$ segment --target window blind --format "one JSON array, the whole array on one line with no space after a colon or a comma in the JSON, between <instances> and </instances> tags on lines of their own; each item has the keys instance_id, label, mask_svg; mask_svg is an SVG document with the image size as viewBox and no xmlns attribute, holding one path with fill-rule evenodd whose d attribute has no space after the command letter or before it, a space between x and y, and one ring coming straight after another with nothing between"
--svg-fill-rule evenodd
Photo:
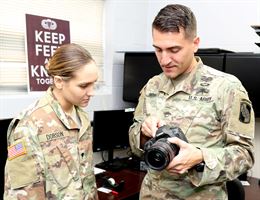
<instances>
[{"instance_id":1,"label":"window blind","mask_svg":"<svg viewBox=\"0 0 260 200\"><path fill-rule=\"evenodd\" d=\"M28 0L24 1L18 0L5 1L1 0L0 15L0 94L6 93L27 92L27 67L26 37L26 27L25 14L29 14L65 20L70 21L70 32L71 42L79 44L86 48L91 53L99 68L100 75L99 82L103 83L103 18L104 0L79 0L75 1L67 0Z\"/></svg>"}]
</instances>

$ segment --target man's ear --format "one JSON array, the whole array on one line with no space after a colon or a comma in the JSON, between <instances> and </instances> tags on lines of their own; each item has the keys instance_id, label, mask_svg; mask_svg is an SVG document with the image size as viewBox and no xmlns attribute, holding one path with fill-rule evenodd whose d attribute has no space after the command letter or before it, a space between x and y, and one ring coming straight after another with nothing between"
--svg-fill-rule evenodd
<instances>
[{"instance_id":1,"label":"man's ear","mask_svg":"<svg viewBox=\"0 0 260 200\"><path fill-rule=\"evenodd\" d=\"M54 76L53 78L53 82L56 88L58 89L62 89L63 85L63 80L61 76Z\"/></svg>"},{"instance_id":2,"label":"man's ear","mask_svg":"<svg viewBox=\"0 0 260 200\"><path fill-rule=\"evenodd\" d=\"M200 39L198 36L196 36L193 41L194 49L194 53L196 53L197 52L199 47Z\"/></svg>"}]
</instances>

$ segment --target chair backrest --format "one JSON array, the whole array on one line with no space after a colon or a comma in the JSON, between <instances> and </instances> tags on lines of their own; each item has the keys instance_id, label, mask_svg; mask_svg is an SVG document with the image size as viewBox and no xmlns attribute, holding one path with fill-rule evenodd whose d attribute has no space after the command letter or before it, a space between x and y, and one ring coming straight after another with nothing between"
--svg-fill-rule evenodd
<instances>
[{"instance_id":1,"label":"chair backrest","mask_svg":"<svg viewBox=\"0 0 260 200\"><path fill-rule=\"evenodd\" d=\"M239 179L235 179L231 181L229 181L226 183L228 195L228 199L231 200L245 200L245 191L243 186Z\"/></svg>"}]
</instances>

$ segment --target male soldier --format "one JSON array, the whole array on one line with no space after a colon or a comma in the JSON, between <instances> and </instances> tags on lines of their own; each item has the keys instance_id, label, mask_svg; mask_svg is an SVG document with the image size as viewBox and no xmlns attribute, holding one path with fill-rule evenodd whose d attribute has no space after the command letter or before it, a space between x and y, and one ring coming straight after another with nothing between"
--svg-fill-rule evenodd
<instances>
[{"instance_id":1,"label":"male soldier","mask_svg":"<svg viewBox=\"0 0 260 200\"><path fill-rule=\"evenodd\" d=\"M195 57L193 53L197 51L200 40L196 32L196 20L192 11L185 6L176 4L163 7L154 20L152 26L153 45L163 73L151 78L141 92L134 116L135 122L129 129L131 150L139 156L143 155L143 146L146 141L155 136L156 130L164 124L174 127L179 127L188 139L188 143L176 137L169 138L168 141L177 145L180 149L178 154L174 157L166 168L162 171L149 169L143 181L140 196L141 200L162 199L192 199L223 200L227 199L226 181L234 179L252 167L254 162L252 141L254 134L254 113L246 91L239 80L233 76L216 70L203 64L199 57ZM205 163L202 171L195 170L194 166L200 163Z\"/></svg>"}]
</instances>

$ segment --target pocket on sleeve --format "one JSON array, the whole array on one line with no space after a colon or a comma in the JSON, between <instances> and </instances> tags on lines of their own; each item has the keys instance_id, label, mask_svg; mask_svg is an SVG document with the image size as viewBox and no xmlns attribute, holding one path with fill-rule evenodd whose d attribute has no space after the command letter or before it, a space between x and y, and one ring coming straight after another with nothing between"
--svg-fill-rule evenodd
<instances>
[{"instance_id":1,"label":"pocket on sleeve","mask_svg":"<svg viewBox=\"0 0 260 200\"><path fill-rule=\"evenodd\" d=\"M17 189L39 181L39 177L37 174L36 162L34 158L31 156L26 155L22 155L11 160L8 160L7 163L7 172L10 179L11 188L13 189Z\"/></svg>"}]
</instances>

